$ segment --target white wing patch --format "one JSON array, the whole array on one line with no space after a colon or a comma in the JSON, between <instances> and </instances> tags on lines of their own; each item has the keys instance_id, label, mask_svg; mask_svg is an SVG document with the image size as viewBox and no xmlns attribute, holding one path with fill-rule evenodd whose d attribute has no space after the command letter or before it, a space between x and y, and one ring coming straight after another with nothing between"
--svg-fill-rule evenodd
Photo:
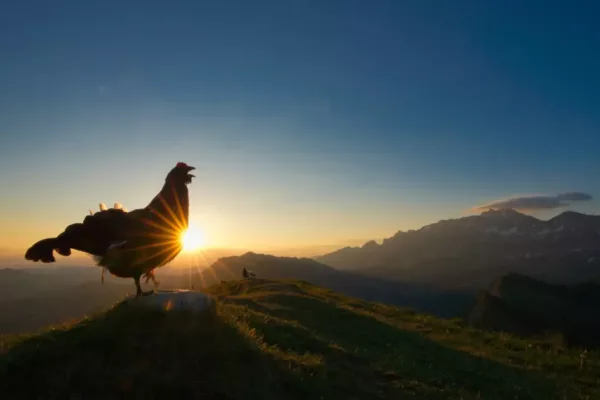
<instances>
[{"instance_id":1,"label":"white wing patch","mask_svg":"<svg viewBox=\"0 0 600 400\"><path fill-rule=\"evenodd\" d=\"M123 242L119 242L111 244L108 249L109 250L114 249L112 248L122 247L128 242L126 241L121 241Z\"/></svg>"}]
</instances>

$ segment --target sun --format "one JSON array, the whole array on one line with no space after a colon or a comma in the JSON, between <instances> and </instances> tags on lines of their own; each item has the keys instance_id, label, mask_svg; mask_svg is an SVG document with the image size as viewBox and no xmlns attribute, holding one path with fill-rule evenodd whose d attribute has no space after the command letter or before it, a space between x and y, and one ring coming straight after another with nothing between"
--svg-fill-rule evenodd
<instances>
[{"instance_id":1,"label":"sun","mask_svg":"<svg viewBox=\"0 0 600 400\"><path fill-rule=\"evenodd\" d=\"M180 239L183 246L183 251L194 251L199 249L205 246L205 239L203 234L197 227L190 226L187 230L183 232Z\"/></svg>"}]
</instances>

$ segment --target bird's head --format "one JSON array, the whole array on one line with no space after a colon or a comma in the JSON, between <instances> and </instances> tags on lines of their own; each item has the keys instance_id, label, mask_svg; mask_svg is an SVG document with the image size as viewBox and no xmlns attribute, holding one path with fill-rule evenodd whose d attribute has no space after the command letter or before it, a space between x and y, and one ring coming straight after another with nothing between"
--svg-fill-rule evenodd
<instances>
[{"instance_id":1,"label":"bird's head","mask_svg":"<svg viewBox=\"0 0 600 400\"><path fill-rule=\"evenodd\" d=\"M196 168L191 166L190 166L183 162L178 162L174 168L170 171L167 177L167 180L171 180L176 183L190 184L192 182L192 178L195 178L195 175L188 173Z\"/></svg>"}]
</instances>

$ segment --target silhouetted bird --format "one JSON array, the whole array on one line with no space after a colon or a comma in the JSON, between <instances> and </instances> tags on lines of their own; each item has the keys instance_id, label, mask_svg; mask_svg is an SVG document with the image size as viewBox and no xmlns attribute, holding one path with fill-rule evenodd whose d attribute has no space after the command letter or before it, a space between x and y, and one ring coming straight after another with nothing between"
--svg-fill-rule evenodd
<instances>
[{"instance_id":1,"label":"silhouetted bird","mask_svg":"<svg viewBox=\"0 0 600 400\"><path fill-rule=\"evenodd\" d=\"M71 224L57 237L44 239L36 243L26 251L25 258L34 262L41 261L45 263L56 262L53 251L68 257L73 249L93 255L98 265L105 268L113 275L124 278L133 278L136 286L136 296L154 293L141 291L140 277L144 275L147 282L150 278L156 283L153 272L154 269L165 265L175 258L182 250L181 235L188 227L189 215L189 198L187 185L191 183L193 175L188 172L196 169L180 161L168 174L161 190L146 207L128 212L119 205L112 209L108 209L101 203L100 211L86 217L82 223Z\"/></svg>"},{"instance_id":2,"label":"silhouetted bird","mask_svg":"<svg viewBox=\"0 0 600 400\"><path fill-rule=\"evenodd\" d=\"M242 275L243 273L243 278L247 279L249 276L248 272L247 272L246 268L243 268Z\"/></svg>"}]
</instances>

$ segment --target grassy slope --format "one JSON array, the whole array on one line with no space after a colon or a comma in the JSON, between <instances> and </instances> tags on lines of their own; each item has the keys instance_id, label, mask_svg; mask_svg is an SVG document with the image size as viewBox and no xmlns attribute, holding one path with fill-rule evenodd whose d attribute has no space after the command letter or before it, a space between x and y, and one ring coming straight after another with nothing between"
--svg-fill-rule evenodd
<instances>
[{"instance_id":1,"label":"grassy slope","mask_svg":"<svg viewBox=\"0 0 600 400\"><path fill-rule=\"evenodd\" d=\"M198 316L172 312L151 311L139 312L120 304L108 312L71 326L28 337L0 337L0 393L7 398L69 398L144 398L176 398L253 399L314 398L365 399L369 398L470 399L600 399L600 355L589 352L581 366L580 350L563 348L552 343L517 339L508 335L482 332L462 326L456 321L437 319L394 307L352 299L303 282L254 280L227 282L209 289L219 300L216 315Z\"/></svg>"}]
</instances>

